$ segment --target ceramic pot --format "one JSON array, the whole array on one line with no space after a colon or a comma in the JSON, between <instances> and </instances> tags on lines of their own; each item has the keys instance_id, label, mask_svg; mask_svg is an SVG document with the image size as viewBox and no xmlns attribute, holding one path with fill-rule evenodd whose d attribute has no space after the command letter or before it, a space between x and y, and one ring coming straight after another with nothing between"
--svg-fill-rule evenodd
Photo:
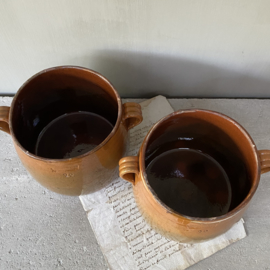
<instances>
[{"instance_id":1,"label":"ceramic pot","mask_svg":"<svg viewBox=\"0 0 270 270\"><path fill-rule=\"evenodd\" d=\"M128 138L128 130L142 122L142 117L140 105L135 103L126 103L122 105L121 100L117 92L109 81L97 72L85 68L72 66L62 66L44 70L27 80L18 91L14 98L10 107L0 107L0 129L10 134L13 140L16 151L24 166L37 181L45 187L55 192L68 195L78 195L90 193L102 187L111 178L113 173L117 168L118 162L125 152ZM35 148L39 134L48 124L58 117L68 113L81 111L94 113L101 116L111 123L113 127L109 135L94 149L81 155L71 158L54 159L46 158L36 155Z\"/></svg>"},{"instance_id":2,"label":"ceramic pot","mask_svg":"<svg viewBox=\"0 0 270 270\"><path fill-rule=\"evenodd\" d=\"M261 174L270 171L270 150L262 150L258 151L252 139L245 129L239 123L225 115L213 111L194 109L196 110L181 110L173 113L165 117L155 124L148 133L143 142L139 151L138 156L125 157L120 160L119 166L120 177L132 183L134 194L137 204L143 215L153 228L166 237L175 240L185 242L194 242L212 238L222 234L231 228L244 214L258 186ZM157 195L149 183L146 171L146 162L152 154L159 151L165 145L171 142L176 142L174 147L177 148L177 142L185 136L188 141L199 137L203 144L195 146L202 152L211 149L208 154L218 161L228 175L232 192L232 200L229 211L222 215L205 218L187 216L175 211L166 205ZM246 174L240 180L239 171L243 169ZM244 168L232 167L242 161ZM208 144L212 145L210 148Z\"/></svg>"}]
</instances>

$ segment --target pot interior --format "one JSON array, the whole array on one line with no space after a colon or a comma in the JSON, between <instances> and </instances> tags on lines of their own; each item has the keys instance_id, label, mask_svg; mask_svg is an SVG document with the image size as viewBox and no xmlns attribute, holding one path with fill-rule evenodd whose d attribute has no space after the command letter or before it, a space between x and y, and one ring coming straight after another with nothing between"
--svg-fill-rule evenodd
<instances>
[{"instance_id":1,"label":"pot interior","mask_svg":"<svg viewBox=\"0 0 270 270\"><path fill-rule=\"evenodd\" d=\"M118 117L118 97L110 83L94 72L86 69L71 67L59 67L46 70L34 76L23 85L15 98L13 106L11 123L13 132L16 138L23 148L33 154L35 154L35 147L39 136L42 131L47 125L57 118L66 114L81 112L87 112L96 114L104 118L114 127Z\"/></svg>"},{"instance_id":2,"label":"pot interior","mask_svg":"<svg viewBox=\"0 0 270 270\"><path fill-rule=\"evenodd\" d=\"M180 205L182 202L181 195L194 202L196 196L204 196L201 202L192 205L200 208L204 201L213 201L216 199L223 200L222 197L227 196L226 209L219 215L223 215L239 206L250 194L252 189L256 189L258 181L258 163L256 149L252 140L242 127L231 119L223 115L209 111L199 110L188 110L175 113L160 122L149 134L145 147L144 162L144 166L143 170L146 170L146 181L152 192L160 201L173 210L181 214L188 216L205 217L213 217L213 214L209 213L199 216L198 211L186 211L186 209L180 206L174 209L170 205L172 196L178 196ZM207 172L197 164L187 163L192 159L195 152L199 155L203 155L208 158L208 163L217 164L212 166L212 175ZM228 182L226 184L227 191L222 191L224 183L218 183L220 176L215 176L215 167L220 168ZM194 175L195 180L190 182L184 174L189 170L186 175ZM204 174L208 176L207 182L202 183L200 177ZM187 188L194 186L195 181L197 181L196 191L192 191ZM167 185L171 185L169 192L165 191ZM207 198L200 192L208 192ZM169 175L173 175L174 179L169 179ZM172 182L181 179L182 182ZM159 160L161 162L152 165ZM219 204L214 207L221 207ZM214 175L213 180L209 180ZM171 156L167 153L172 153Z\"/></svg>"}]
</instances>

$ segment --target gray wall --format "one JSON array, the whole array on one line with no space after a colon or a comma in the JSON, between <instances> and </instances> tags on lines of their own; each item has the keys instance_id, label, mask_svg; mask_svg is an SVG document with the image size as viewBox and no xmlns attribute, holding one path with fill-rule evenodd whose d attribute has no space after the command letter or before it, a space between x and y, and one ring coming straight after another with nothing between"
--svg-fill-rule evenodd
<instances>
[{"instance_id":1,"label":"gray wall","mask_svg":"<svg viewBox=\"0 0 270 270\"><path fill-rule=\"evenodd\" d=\"M127 97L148 97L159 94L174 97L270 97L270 0L227 0L121 0L50 0L46 1L28 0L21 1L11 0L2 0L0 7L0 94L14 94L23 82L38 71L53 66L70 64L88 67L98 71L107 77L115 86L121 95Z\"/></svg>"}]
</instances>

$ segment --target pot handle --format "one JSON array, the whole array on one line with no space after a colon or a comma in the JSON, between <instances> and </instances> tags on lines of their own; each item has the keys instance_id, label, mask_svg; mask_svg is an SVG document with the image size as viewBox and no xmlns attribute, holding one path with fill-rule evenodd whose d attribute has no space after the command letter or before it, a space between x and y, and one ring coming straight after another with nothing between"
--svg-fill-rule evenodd
<instances>
[{"instance_id":1,"label":"pot handle","mask_svg":"<svg viewBox=\"0 0 270 270\"><path fill-rule=\"evenodd\" d=\"M1 130L9 134L10 134L9 123L9 115L10 107L6 106L0 106L0 130Z\"/></svg>"},{"instance_id":2,"label":"pot handle","mask_svg":"<svg viewBox=\"0 0 270 270\"><path fill-rule=\"evenodd\" d=\"M130 182L134 185L135 183L135 178L139 173L139 161L138 156L128 156L130 157L125 157L119 160L119 176L123 179Z\"/></svg>"},{"instance_id":3,"label":"pot handle","mask_svg":"<svg viewBox=\"0 0 270 270\"><path fill-rule=\"evenodd\" d=\"M270 150L258 150L258 154L260 159L261 167L261 174L265 173L270 171Z\"/></svg>"},{"instance_id":4,"label":"pot handle","mask_svg":"<svg viewBox=\"0 0 270 270\"><path fill-rule=\"evenodd\" d=\"M132 102L128 102L124 104L123 105L123 121L125 124L127 128L127 130L129 130L134 127L141 123L143 119L142 114L141 108L140 104Z\"/></svg>"}]
</instances>

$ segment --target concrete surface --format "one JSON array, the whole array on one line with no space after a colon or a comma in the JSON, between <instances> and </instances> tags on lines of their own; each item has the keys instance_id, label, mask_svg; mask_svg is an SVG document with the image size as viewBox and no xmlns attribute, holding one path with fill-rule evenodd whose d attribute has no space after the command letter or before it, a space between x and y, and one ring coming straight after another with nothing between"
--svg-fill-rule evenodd
<instances>
[{"instance_id":1,"label":"concrete surface","mask_svg":"<svg viewBox=\"0 0 270 270\"><path fill-rule=\"evenodd\" d=\"M78 198L61 196L45 189L29 176L16 154L10 136L0 131L0 257L0 269L6 270L13 269L68 269L88 269L107 270L108 268ZM262 175L259 187L244 218L248 237L234 244L189 268L193 270L223 270L270 269L270 199L269 195L270 187L270 173ZM226 114L239 121L251 135L259 149L270 149L270 100L251 100L179 99L177 100L169 100L174 109L187 108L203 108L215 110ZM9 105L12 98L0 98L0 105Z\"/></svg>"}]
</instances>

